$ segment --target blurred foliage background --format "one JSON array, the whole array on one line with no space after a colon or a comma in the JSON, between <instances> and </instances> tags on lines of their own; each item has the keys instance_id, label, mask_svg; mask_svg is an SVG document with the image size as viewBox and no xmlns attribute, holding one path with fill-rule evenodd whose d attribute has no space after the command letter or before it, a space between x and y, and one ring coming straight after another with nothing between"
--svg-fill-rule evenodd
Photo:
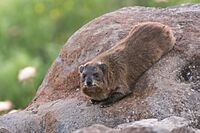
<instances>
[{"instance_id":1,"label":"blurred foliage background","mask_svg":"<svg viewBox=\"0 0 200 133\"><path fill-rule=\"evenodd\" d=\"M0 101L10 100L14 103L14 108L22 108L26 107L33 97L42 81L44 76L51 64L58 54L60 49L71 35L83 25L94 18L103 14L120 8L126 6L137 6L160 7L164 7L173 6L184 3L198 3L199 0L0 0ZM37 70L37 74L31 81L23 83L18 81L18 74L21 69L28 66L34 66Z\"/></svg>"}]
</instances>

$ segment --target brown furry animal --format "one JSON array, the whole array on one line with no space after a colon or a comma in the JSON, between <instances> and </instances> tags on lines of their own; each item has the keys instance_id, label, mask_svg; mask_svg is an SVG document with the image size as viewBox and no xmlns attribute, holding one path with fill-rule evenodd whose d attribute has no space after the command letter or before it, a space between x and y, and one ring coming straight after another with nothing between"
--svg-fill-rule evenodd
<instances>
[{"instance_id":1,"label":"brown furry animal","mask_svg":"<svg viewBox=\"0 0 200 133\"><path fill-rule=\"evenodd\" d=\"M167 26L157 22L148 22L144 23L141 23L137 25L130 31L129 35L113 47L99 55L97 57L83 65L80 66L80 79L81 77L80 86L83 93L90 97L92 102L96 102L100 101L102 106L103 107L107 106L121 99L127 95L131 93L131 85L134 85L140 76L146 71L161 58L161 57L172 49L175 43L175 39L170 28Z\"/></svg>"}]
</instances>

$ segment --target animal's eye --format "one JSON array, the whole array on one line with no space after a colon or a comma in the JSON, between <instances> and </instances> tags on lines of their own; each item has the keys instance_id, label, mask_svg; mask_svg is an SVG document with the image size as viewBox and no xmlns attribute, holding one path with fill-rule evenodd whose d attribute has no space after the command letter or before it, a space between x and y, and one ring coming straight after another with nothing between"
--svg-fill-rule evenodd
<instances>
[{"instance_id":1,"label":"animal's eye","mask_svg":"<svg viewBox=\"0 0 200 133\"><path fill-rule=\"evenodd\" d=\"M99 74L98 73L94 73L93 75L95 78L99 78Z\"/></svg>"},{"instance_id":2,"label":"animal's eye","mask_svg":"<svg viewBox=\"0 0 200 133\"><path fill-rule=\"evenodd\" d=\"M86 74L82 74L80 79L81 79L82 82L84 82L86 77Z\"/></svg>"},{"instance_id":3,"label":"animal's eye","mask_svg":"<svg viewBox=\"0 0 200 133\"><path fill-rule=\"evenodd\" d=\"M86 75L87 74L82 74L82 78L85 79Z\"/></svg>"}]
</instances>

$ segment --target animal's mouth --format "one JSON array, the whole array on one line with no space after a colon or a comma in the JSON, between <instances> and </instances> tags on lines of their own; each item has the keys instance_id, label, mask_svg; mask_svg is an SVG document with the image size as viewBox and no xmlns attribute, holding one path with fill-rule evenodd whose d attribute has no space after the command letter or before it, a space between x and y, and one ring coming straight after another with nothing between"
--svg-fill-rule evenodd
<instances>
[{"instance_id":1,"label":"animal's mouth","mask_svg":"<svg viewBox=\"0 0 200 133\"><path fill-rule=\"evenodd\" d=\"M89 85L85 84L84 83L83 88L87 88L90 89L98 87L98 85L97 84L93 84Z\"/></svg>"},{"instance_id":2,"label":"animal's mouth","mask_svg":"<svg viewBox=\"0 0 200 133\"><path fill-rule=\"evenodd\" d=\"M97 85L89 85L91 86L85 85L85 89L86 88L90 89L91 87L91 89L95 87L97 87Z\"/></svg>"},{"instance_id":3,"label":"animal's mouth","mask_svg":"<svg viewBox=\"0 0 200 133\"><path fill-rule=\"evenodd\" d=\"M104 89L96 85L95 85L88 87L86 86L82 87L82 92L86 95L90 97L95 100L99 100L100 101L106 99L108 97L108 93L104 90L102 90Z\"/></svg>"},{"instance_id":4,"label":"animal's mouth","mask_svg":"<svg viewBox=\"0 0 200 133\"><path fill-rule=\"evenodd\" d=\"M95 85L90 85L92 86L84 86L83 89L87 91L95 91L99 88Z\"/></svg>"},{"instance_id":5,"label":"animal's mouth","mask_svg":"<svg viewBox=\"0 0 200 133\"><path fill-rule=\"evenodd\" d=\"M101 92L101 89L96 85L92 85L90 86L84 86L83 88L83 92L87 94L89 93L90 94L96 94Z\"/></svg>"}]
</instances>

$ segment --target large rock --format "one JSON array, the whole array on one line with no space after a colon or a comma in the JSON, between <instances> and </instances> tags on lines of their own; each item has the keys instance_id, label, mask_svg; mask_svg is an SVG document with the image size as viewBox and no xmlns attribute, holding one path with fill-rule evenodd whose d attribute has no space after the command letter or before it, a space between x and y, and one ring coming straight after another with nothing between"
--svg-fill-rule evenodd
<instances>
[{"instance_id":1,"label":"large rock","mask_svg":"<svg viewBox=\"0 0 200 133\"><path fill-rule=\"evenodd\" d=\"M91 126L82 128L72 133L87 133L92 131L94 133L200 133L200 130L196 129L188 128L189 121L183 118L172 116L160 121L157 120L159 119L146 119L134 122L122 124L120 125L115 129L109 128L105 126L97 124L95 124Z\"/></svg>"},{"instance_id":2,"label":"large rock","mask_svg":"<svg viewBox=\"0 0 200 133\"><path fill-rule=\"evenodd\" d=\"M0 131L3 130L13 132L58 132L60 133L73 131L77 129L95 124L102 124L111 127L115 127L120 124L137 120L148 118L156 118L159 120L173 115L182 117L190 121L190 125L199 129L200 121L200 20L200 5L186 5L177 7L162 9L139 7L131 7L123 8L107 14L95 19L81 28L69 39L62 49L59 55L49 70L35 97L32 102L25 110L18 113L5 115L0 118ZM79 85L78 66L93 58L97 55L107 50L116 44L120 40L125 37L134 25L146 21L156 21L171 26L177 41L173 50L165 56L144 74L135 85L133 94L127 97L110 107L106 108L101 108L97 105L91 105L87 103L88 99L79 91Z\"/></svg>"},{"instance_id":3,"label":"large rock","mask_svg":"<svg viewBox=\"0 0 200 133\"><path fill-rule=\"evenodd\" d=\"M79 129L76 131L72 133L200 133L198 130L196 130L189 128L184 127L178 128L175 129L170 132L170 131L160 128L152 127L130 127L122 129L113 129L106 127L102 125L91 125L93 126L82 128L83 129Z\"/></svg>"}]
</instances>

